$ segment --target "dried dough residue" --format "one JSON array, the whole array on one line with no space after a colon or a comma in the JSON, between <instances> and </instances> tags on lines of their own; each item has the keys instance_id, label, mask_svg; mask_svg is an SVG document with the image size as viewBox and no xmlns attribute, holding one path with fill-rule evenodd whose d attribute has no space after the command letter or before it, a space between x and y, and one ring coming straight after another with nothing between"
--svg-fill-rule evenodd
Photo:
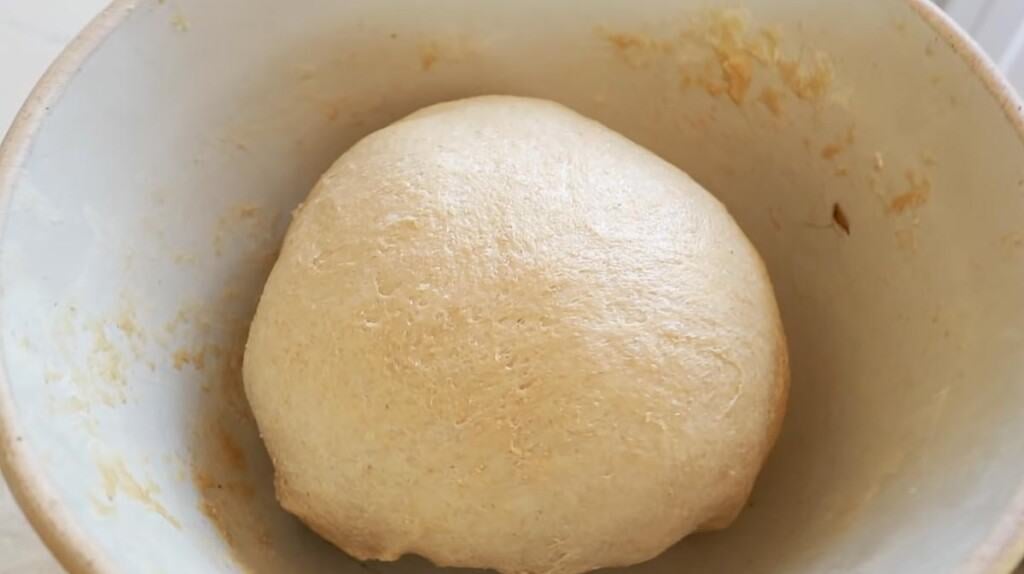
<instances>
[{"instance_id":1,"label":"dried dough residue","mask_svg":"<svg viewBox=\"0 0 1024 574\"><path fill-rule=\"evenodd\" d=\"M824 146L821 152L821 156L825 159L833 159L841 153L843 148L838 144L832 143Z\"/></svg>"},{"instance_id":2,"label":"dried dough residue","mask_svg":"<svg viewBox=\"0 0 1024 574\"><path fill-rule=\"evenodd\" d=\"M206 353L205 349L200 349L196 351L191 351L185 348L180 348L173 353L172 357L173 365L176 370L182 370L187 366L191 366L198 370L205 369L205 361Z\"/></svg>"},{"instance_id":3,"label":"dried dough residue","mask_svg":"<svg viewBox=\"0 0 1024 574\"><path fill-rule=\"evenodd\" d=\"M633 50L645 50L649 48L651 44L651 39L636 34L605 32L606 40L622 53L627 54Z\"/></svg>"},{"instance_id":4,"label":"dried dough residue","mask_svg":"<svg viewBox=\"0 0 1024 574\"><path fill-rule=\"evenodd\" d=\"M854 129L851 125L842 137L836 141L825 145L821 151L821 156L825 159L829 160L834 159L845 151L850 146L855 142L855 133Z\"/></svg>"},{"instance_id":5,"label":"dried dough residue","mask_svg":"<svg viewBox=\"0 0 1024 574\"><path fill-rule=\"evenodd\" d=\"M478 49L475 43L470 37L463 35L455 35L447 37L438 37L418 44L418 56L420 67L423 71L429 71L433 69L439 64L447 62L460 62L476 54Z\"/></svg>"},{"instance_id":6,"label":"dried dough residue","mask_svg":"<svg viewBox=\"0 0 1024 574\"><path fill-rule=\"evenodd\" d=\"M124 307L116 319L116 327L127 337L133 339L140 338L142 334L137 323L134 310L129 307Z\"/></svg>"},{"instance_id":7,"label":"dried dough residue","mask_svg":"<svg viewBox=\"0 0 1024 574\"><path fill-rule=\"evenodd\" d=\"M90 403L99 403L110 407L126 403L128 399L128 382L126 374L129 363L124 347L129 346L135 354L141 353L139 334L131 316L125 316L109 321L96 320L84 321L78 317L76 307L68 306L62 315L58 315L54 338L63 357L75 357L72 341L78 341L87 334L89 343L84 351L84 368L71 366L67 374L76 388L76 395ZM64 374L52 371L58 375L55 380L63 378Z\"/></svg>"},{"instance_id":8,"label":"dried dough residue","mask_svg":"<svg viewBox=\"0 0 1024 574\"><path fill-rule=\"evenodd\" d=\"M158 514L174 527L180 529L181 525L155 497L160 491L158 486L150 480L143 485L130 472L120 458L109 458L98 461L97 466L101 476L106 506L97 500L100 511L108 513L113 511L114 503L118 496L125 496L139 502L152 511Z\"/></svg>"},{"instance_id":9,"label":"dried dough residue","mask_svg":"<svg viewBox=\"0 0 1024 574\"><path fill-rule=\"evenodd\" d=\"M742 54L733 54L723 57L721 64L727 87L727 92L734 103L739 104L743 103L752 81L752 63L749 56Z\"/></svg>"},{"instance_id":10,"label":"dried dough residue","mask_svg":"<svg viewBox=\"0 0 1024 574\"><path fill-rule=\"evenodd\" d=\"M1011 232L1002 235L1000 238L1000 242L1003 247L1007 249L1014 250L1024 247L1024 233L1020 232Z\"/></svg>"},{"instance_id":11,"label":"dried dough residue","mask_svg":"<svg viewBox=\"0 0 1024 574\"><path fill-rule=\"evenodd\" d=\"M647 67L655 62L655 58L671 54L674 48L673 43L667 40L657 40L645 35L622 32L616 32L600 29L599 32L613 48L618 56L624 60L630 67L637 69Z\"/></svg>"},{"instance_id":12,"label":"dried dough residue","mask_svg":"<svg viewBox=\"0 0 1024 574\"><path fill-rule=\"evenodd\" d=\"M231 467L240 471L244 471L247 466L245 451L243 450L229 430L223 426L218 426L217 431L217 441L225 462Z\"/></svg>"},{"instance_id":13,"label":"dried dough residue","mask_svg":"<svg viewBox=\"0 0 1024 574\"><path fill-rule=\"evenodd\" d=\"M422 44L419 51L421 68L426 71L432 68L439 58L439 49L434 42Z\"/></svg>"},{"instance_id":14,"label":"dried dough residue","mask_svg":"<svg viewBox=\"0 0 1024 574\"><path fill-rule=\"evenodd\" d=\"M776 89L769 86L762 89L757 100L763 105L776 117L781 117L783 112L780 99L781 93Z\"/></svg>"},{"instance_id":15,"label":"dried dough residue","mask_svg":"<svg viewBox=\"0 0 1024 574\"><path fill-rule=\"evenodd\" d=\"M190 31L191 25L190 23L181 11L177 11L172 18L171 23L175 30L182 33Z\"/></svg>"},{"instance_id":16,"label":"dried dough residue","mask_svg":"<svg viewBox=\"0 0 1024 574\"><path fill-rule=\"evenodd\" d=\"M915 210L926 204L930 197L931 191L931 184L928 178L909 169L905 175L908 185L908 189L892 198L889 202L888 208L890 213L897 215L901 215L911 210Z\"/></svg>"},{"instance_id":17,"label":"dried dough residue","mask_svg":"<svg viewBox=\"0 0 1024 574\"><path fill-rule=\"evenodd\" d=\"M797 55L789 55L782 45L780 32L773 28L752 26L749 13L743 9L707 11L674 34L657 36L598 28L597 33L623 62L635 69L644 69L656 65L675 66L681 87L699 86L712 96L726 95L736 105L742 105L756 87L757 100L776 116L781 116L783 109L781 98L784 90L799 100L819 103L830 91L835 77L831 58L825 52L800 49Z\"/></svg>"},{"instance_id":18,"label":"dried dough residue","mask_svg":"<svg viewBox=\"0 0 1024 574\"><path fill-rule=\"evenodd\" d=\"M781 59L775 63L784 82L797 97L803 100L814 101L821 99L828 91L832 84L834 76L834 69L830 57L822 52L816 52L810 62L803 62L793 59Z\"/></svg>"},{"instance_id":19,"label":"dried dough residue","mask_svg":"<svg viewBox=\"0 0 1024 574\"><path fill-rule=\"evenodd\" d=\"M917 240L916 233L914 228L897 229L894 233L895 240L898 248L904 251L916 252L917 248Z\"/></svg>"},{"instance_id":20,"label":"dried dough residue","mask_svg":"<svg viewBox=\"0 0 1024 574\"><path fill-rule=\"evenodd\" d=\"M93 350L90 361L94 374L100 379L118 387L123 387L125 383L123 368L124 360L119 349L110 341L103 324L94 324L92 328L93 332ZM117 393L122 394L120 388Z\"/></svg>"},{"instance_id":21,"label":"dried dough residue","mask_svg":"<svg viewBox=\"0 0 1024 574\"><path fill-rule=\"evenodd\" d=\"M273 214L268 213L264 206L254 203L244 203L228 210L218 218L217 224L214 235L214 253L218 256L223 255L229 239L236 240L241 237L256 239L260 234L265 234L267 229L273 226L271 222Z\"/></svg>"},{"instance_id":22,"label":"dried dough residue","mask_svg":"<svg viewBox=\"0 0 1024 574\"><path fill-rule=\"evenodd\" d=\"M753 61L755 57L762 62L767 60L769 51L774 52L776 46L758 42L750 43L747 36L748 17L745 13L738 11L721 11L711 15L705 25L704 39L712 49L720 67L725 91L734 103L742 104L753 80ZM756 38L771 41L774 37L761 35Z\"/></svg>"}]
</instances>

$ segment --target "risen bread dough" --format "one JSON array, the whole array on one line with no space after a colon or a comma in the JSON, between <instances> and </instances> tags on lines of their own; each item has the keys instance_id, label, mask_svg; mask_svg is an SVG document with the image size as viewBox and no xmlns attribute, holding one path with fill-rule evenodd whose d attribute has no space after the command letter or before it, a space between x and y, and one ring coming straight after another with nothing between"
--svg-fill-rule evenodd
<instances>
[{"instance_id":1,"label":"risen bread dough","mask_svg":"<svg viewBox=\"0 0 1024 574\"><path fill-rule=\"evenodd\" d=\"M296 214L252 325L244 362L245 390L274 463L279 501L323 536L359 559L393 560L405 553L421 554L437 564L494 568L507 573L572 573L648 560L696 529L722 528L738 514L781 424L788 382L787 355L773 292L760 258L723 206L684 173L616 133L551 101L509 97L482 97L431 106L363 139L331 167Z\"/></svg>"}]
</instances>

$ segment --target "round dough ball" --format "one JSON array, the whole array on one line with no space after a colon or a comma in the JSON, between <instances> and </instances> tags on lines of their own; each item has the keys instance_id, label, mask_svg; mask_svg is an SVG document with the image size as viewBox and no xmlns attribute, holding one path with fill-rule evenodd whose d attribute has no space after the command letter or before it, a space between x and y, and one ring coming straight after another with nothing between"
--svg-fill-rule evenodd
<instances>
[{"instance_id":1,"label":"round dough ball","mask_svg":"<svg viewBox=\"0 0 1024 574\"><path fill-rule=\"evenodd\" d=\"M527 98L482 97L430 106L365 138L335 162L297 212L252 323L244 364L245 389L276 470L276 488L281 504L326 538L359 559L391 560L415 552L440 565L493 568L506 573L574 573L649 560L694 530L724 527L739 513L781 424L788 382L786 346L769 278L756 251L722 205L683 172L611 130L554 103Z\"/></svg>"}]
</instances>

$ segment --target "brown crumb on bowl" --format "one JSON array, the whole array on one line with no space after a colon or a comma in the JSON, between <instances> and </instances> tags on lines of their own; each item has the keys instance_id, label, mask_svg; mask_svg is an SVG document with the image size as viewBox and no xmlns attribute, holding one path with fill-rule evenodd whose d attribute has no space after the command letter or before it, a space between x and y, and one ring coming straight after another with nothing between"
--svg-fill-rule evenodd
<instances>
[{"instance_id":1,"label":"brown crumb on bowl","mask_svg":"<svg viewBox=\"0 0 1024 574\"><path fill-rule=\"evenodd\" d=\"M839 203L834 203L832 211L832 221L837 227L847 235L850 235L851 231L850 223L848 217L842 208Z\"/></svg>"}]
</instances>

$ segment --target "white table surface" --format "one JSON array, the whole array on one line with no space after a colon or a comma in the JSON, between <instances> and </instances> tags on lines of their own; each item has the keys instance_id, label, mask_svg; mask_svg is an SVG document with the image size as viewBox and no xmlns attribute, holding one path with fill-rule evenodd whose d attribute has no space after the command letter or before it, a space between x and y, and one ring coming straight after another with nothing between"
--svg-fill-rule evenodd
<instances>
[{"instance_id":1,"label":"white table surface","mask_svg":"<svg viewBox=\"0 0 1024 574\"><path fill-rule=\"evenodd\" d=\"M25 98L49 64L72 38L107 4L107 0L0 0L0 133L5 133ZM3 482L0 480L0 574L60 574L64 572L51 556L27 523ZM1024 567L1017 573L1024 574Z\"/></svg>"}]
</instances>

